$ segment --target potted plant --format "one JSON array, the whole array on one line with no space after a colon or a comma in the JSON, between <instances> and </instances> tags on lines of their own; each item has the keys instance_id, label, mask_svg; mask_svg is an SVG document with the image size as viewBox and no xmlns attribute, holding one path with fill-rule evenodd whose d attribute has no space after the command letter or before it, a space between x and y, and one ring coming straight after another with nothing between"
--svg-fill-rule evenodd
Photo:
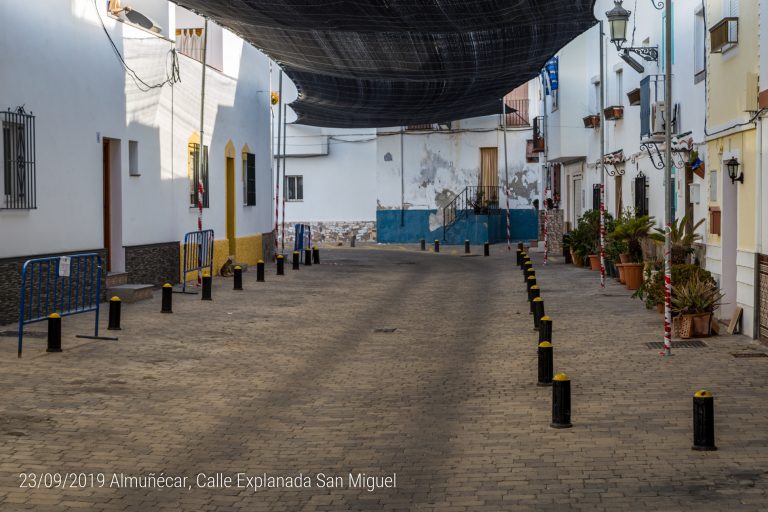
<instances>
[{"instance_id":1,"label":"potted plant","mask_svg":"<svg viewBox=\"0 0 768 512\"><path fill-rule=\"evenodd\" d=\"M563 256L566 264L571 264L572 262L571 252L570 239L570 233L563 234L563 244L562 242L563 250Z\"/></svg>"},{"instance_id":2,"label":"potted plant","mask_svg":"<svg viewBox=\"0 0 768 512\"><path fill-rule=\"evenodd\" d=\"M633 106L641 104L641 92L640 88L635 88L627 93L627 97L630 105Z\"/></svg>"},{"instance_id":3,"label":"potted plant","mask_svg":"<svg viewBox=\"0 0 768 512\"><path fill-rule=\"evenodd\" d=\"M620 262L620 254L627 252L626 244L622 241L613 239L610 235L615 228L615 223L612 223L610 231L606 228L606 232L610 234L606 236L606 258L610 263L611 273L612 277L617 278L623 283L623 268Z\"/></svg>"},{"instance_id":4,"label":"potted plant","mask_svg":"<svg viewBox=\"0 0 768 512\"><path fill-rule=\"evenodd\" d=\"M609 106L604 109L604 115L607 120L619 120L623 119L623 106Z\"/></svg>"},{"instance_id":5,"label":"potted plant","mask_svg":"<svg viewBox=\"0 0 768 512\"><path fill-rule=\"evenodd\" d=\"M704 222L704 219L699 220L690 230L688 226L688 216L684 215L681 219L676 219L672 222L670 233L671 237L672 249L671 254L672 264L684 264L688 262L689 257L694 251L693 244L702 237L694 231ZM665 240L665 230L657 227L651 235L650 233L649 238L658 244L664 244Z\"/></svg>"},{"instance_id":6,"label":"potted plant","mask_svg":"<svg viewBox=\"0 0 768 512\"><path fill-rule=\"evenodd\" d=\"M583 118L584 128L598 128L600 125L600 116L596 114L591 114Z\"/></svg>"},{"instance_id":7,"label":"potted plant","mask_svg":"<svg viewBox=\"0 0 768 512\"><path fill-rule=\"evenodd\" d=\"M639 288L643 281L643 261L642 240L648 236L648 232L654 225L654 221L652 217L646 216L630 217L622 219L616 226L611 236L612 239L624 242L627 247L627 253L621 257L623 272L627 288L631 290L635 290Z\"/></svg>"},{"instance_id":8,"label":"potted plant","mask_svg":"<svg viewBox=\"0 0 768 512\"><path fill-rule=\"evenodd\" d=\"M674 294L672 298L672 307L674 312L680 315L680 338L688 338L695 336L703 337L710 335L710 328L713 311L722 304L723 295L714 283L696 275L688 282L674 287Z\"/></svg>"}]
</instances>

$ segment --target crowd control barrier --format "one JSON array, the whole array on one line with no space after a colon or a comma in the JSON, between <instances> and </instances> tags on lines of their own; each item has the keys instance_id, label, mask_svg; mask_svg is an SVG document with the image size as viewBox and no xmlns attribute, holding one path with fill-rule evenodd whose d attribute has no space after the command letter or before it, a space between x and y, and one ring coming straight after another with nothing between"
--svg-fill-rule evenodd
<instances>
[{"instance_id":1,"label":"crowd control barrier","mask_svg":"<svg viewBox=\"0 0 768 512\"><path fill-rule=\"evenodd\" d=\"M311 249L311 226L304 224L295 224L295 230L294 251L298 251L302 252L306 249Z\"/></svg>"},{"instance_id":2,"label":"crowd control barrier","mask_svg":"<svg viewBox=\"0 0 768 512\"><path fill-rule=\"evenodd\" d=\"M183 272L181 277L182 283L182 293L186 293L187 275L191 272L200 272L205 269L208 269L211 276L213 275L214 230L210 230L197 231L186 233L184 239L183 264Z\"/></svg>"}]
</instances>

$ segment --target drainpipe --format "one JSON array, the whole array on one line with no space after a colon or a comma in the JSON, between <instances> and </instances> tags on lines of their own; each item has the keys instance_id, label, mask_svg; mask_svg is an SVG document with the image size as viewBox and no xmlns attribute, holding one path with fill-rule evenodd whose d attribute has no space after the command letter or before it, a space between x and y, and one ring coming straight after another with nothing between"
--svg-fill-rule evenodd
<instances>
[{"instance_id":1,"label":"drainpipe","mask_svg":"<svg viewBox=\"0 0 768 512\"><path fill-rule=\"evenodd\" d=\"M511 252L511 231L510 222L509 199L508 161L507 148L507 124L506 120L507 114L507 105L504 97L502 97L502 117L503 127L504 149L505 189L506 203L507 250Z\"/></svg>"},{"instance_id":2,"label":"drainpipe","mask_svg":"<svg viewBox=\"0 0 768 512\"><path fill-rule=\"evenodd\" d=\"M760 256L763 252L763 242L762 238L763 224L763 205L761 199L763 187L763 148L762 144L763 132L763 116L762 114L757 118L756 129L757 127L756 140L756 165L757 195L756 245L757 250L755 255L754 270L754 277L753 339L758 339L760 330Z\"/></svg>"},{"instance_id":3,"label":"drainpipe","mask_svg":"<svg viewBox=\"0 0 768 512\"><path fill-rule=\"evenodd\" d=\"M600 284L601 288L605 288L606 284L605 267L605 209L604 205L605 183L605 139L606 135L605 116L605 84L604 43L603 21L600 20L599 27L600 33L599 37L600 49L599 57L600 73L600 124L601 128L600 143L600 164L598 168L600 173L599 205L600 221L600 245L599 249L600 265Z\"/></svg>"},{"instance_id":4,"label":"drainpipe","mask_svg":"<svg viewBox=\"0 0 768 512\"><path fill-rule=\"evenodd\" d=\"M405 226L404 203L404 135L405 127L401 127L400 137L401 155L401 220L400 224L401 228Z\"/></svg>"}]
</instances>

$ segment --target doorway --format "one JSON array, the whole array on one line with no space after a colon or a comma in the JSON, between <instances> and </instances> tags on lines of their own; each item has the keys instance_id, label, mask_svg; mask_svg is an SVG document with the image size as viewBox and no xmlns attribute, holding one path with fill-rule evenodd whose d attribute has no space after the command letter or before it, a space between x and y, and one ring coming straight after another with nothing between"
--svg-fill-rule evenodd
<instances>
[{"instance_id":1,"label":"doorway","mask_svg":"<svg viewBox=\"0 0 768 512\"><path fill-rule=\"evenodd\" d=\"M108 273L120 273L125 272L125 264L124 249L122 245L122 224L121 163L121 140L102 138L102 145L103 184L102 199L103 235L103 247L106 252L106 267Z\"/></svg>"},{"instance_id":2,"label":"doorway","mask_svg":"<svg viewBox=\"0 0 768 512\"><path fill-rule=\"evenodd\" d=\"M485 148L480 148L481 155L481 161L479 181L480 193L488 202L498 204L498 189L499 185L498 166L498 148L494 147L487 147Z\"/></svg>"},{"instance_id":3,"label":"doorway","mask_svg":"<svg viewBox=\"0 0 768 512\"><path fill-rule=\"evenodd\" d=\"M738 230L737 217L738 208L737 185L731 183L726 173L721 173L722 199L721 252L721 264L722 270L720 284L720 288L724 296L722 305L720 309L720 318L726 320L730 319L737 304L737 246L738 242L737 235Z\"/></svg>"},{"instance_id":4,"label":"doorway","mask_svg":"<svg viewBox=\"0 0 768 512\"><path fill-rule=\"evenodd\" d=\"M573 207L571 218L574 226L580 217L582 210L582 181L581 177L580 177L573 180L572 189L572 195L573 199L572 203Z\"/></svg>"},{"instance_id":5,"label":"doorway","mask_svg":"<svg viewBox=\"0 0 768 512\"><path fill-rule=\"evenodd\" d=\"M235 159L230 157L226 157L226 163L225 167L226 177L226 236L228 240L229 251L229 255L236 256L236 228L235 199L236 195L235 180Z\"/></svg>"}]
</instances>

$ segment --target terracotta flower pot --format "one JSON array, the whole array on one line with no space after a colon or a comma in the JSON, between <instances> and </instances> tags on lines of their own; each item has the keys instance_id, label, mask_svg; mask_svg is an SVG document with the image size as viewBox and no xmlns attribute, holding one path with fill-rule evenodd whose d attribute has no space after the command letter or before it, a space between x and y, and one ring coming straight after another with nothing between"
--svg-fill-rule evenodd
<instances>
[{"instance_id":1,"label":"terracotta flower pot","mask_svg":"<svg viewBox=\"0 0 768 512\"><path fill-rule=\"evenodd\" d=\"M599 255L588 255L591 270L595 271L599 271L601 267L600 266L600 259Z\"/></svg>"},{"instance_id":2,"label":"terracotta flower pot","mask_svg":"<svg viewBox=\"0 0 768 512\"><path fill-rule=\"evenodd\" d=\"M571 251L572 260L573 264L577 267L583 267L583 258L579 255L573 251Z\"/></svg>"},{"instance_id":3,"label":"terracotta flower pot","mask_svg":"<svg viewBox=\"0 0 768 512\"><path fill-rule=\"evenodd\" d=\"M620 263L619 262L616 266L618 270L619 277L619 281L621 284L625 284L625 278L624 265L626 264Z\"/></svg>"},{"instance_id":4,"label":"terracotta flower pot","mask_svg":"<svg viewBox=\"0 0 768 512\"><path fill-rule=\"evenodd\" d=\"M619 255L620 259L620 262L624 264L625 263L631 263L631 258L630 254L626 253Z\"/></svg>"},{"instance_id":5,"label":"terracotta flower pot","mask_svg":"<svg viewBox=\"0 0 768 512\"><path fill-rule=\"evenodd\" d=\"M642 285L643 279L643 273L644 263L627 263L623 264L624 268L625 286L630 290L637 290Z\"/></svg>"}]
</instances>

